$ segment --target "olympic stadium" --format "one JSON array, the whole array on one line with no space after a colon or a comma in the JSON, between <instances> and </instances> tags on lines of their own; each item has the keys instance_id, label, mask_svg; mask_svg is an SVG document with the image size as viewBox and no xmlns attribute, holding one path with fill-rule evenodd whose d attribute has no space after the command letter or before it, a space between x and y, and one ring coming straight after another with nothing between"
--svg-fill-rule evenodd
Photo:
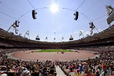
<instances>
[{"instance_id":1,"label":"olympic stadium","mask_svg":"<svg viewBox=\"0 0 114 76\"><path fill-rule=\"evenodd\" d=\"M0 0L0 76L114 76L114 1L112 0L77 0Z\"/></svg>"}]
</instances>

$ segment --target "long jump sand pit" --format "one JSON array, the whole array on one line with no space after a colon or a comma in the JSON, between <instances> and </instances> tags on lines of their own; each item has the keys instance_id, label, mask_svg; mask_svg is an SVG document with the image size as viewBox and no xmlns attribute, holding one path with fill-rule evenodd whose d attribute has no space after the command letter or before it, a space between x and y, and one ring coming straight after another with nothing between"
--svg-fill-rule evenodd
<instances>
[{"instance_id":1,"label":"long jump sand pit","mask_svg":"<svg viewBox=\"0 0 114 76\"><path fill-rule=\"evenodd\" d=\"M47 60L56 61L60 60L61 61L68 61L80 59L84 59L91 58L96 56L95 52L91 51L79 50L75 50L75 52L64 52L64 54L63 54L60 52L35 52L35 49L34 51L32 50L28 51L20 51L11 53L11 57L22 60L26 60L29 61L27 60L35 61L40 60L38 61L43 61Z\"/></svg>"}]
</instances>

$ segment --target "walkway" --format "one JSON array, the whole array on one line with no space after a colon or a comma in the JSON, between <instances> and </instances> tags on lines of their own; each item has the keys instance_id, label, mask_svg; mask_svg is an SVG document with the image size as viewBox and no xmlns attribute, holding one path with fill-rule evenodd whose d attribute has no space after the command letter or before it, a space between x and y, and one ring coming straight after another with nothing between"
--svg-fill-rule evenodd
<instances>
[{"instance_id":1,"label":"walkway","mask_svg":"<svg viewBox=\"0 0 114 76\"><path fill-rule=\"evenodd\" d=\"M55 66L56 68L57 76L66 76L59 66Z\"/></svg>"}]
</instances>

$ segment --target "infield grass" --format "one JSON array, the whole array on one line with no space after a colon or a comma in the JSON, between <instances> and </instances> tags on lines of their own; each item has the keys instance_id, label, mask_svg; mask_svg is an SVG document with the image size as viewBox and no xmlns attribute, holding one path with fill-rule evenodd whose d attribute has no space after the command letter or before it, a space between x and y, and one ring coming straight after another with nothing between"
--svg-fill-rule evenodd
<instances>
[{"instance_id":1,"label":"infield grass","mask_svg":"<svg viewBox=\"0 0 114 76\"><path fill-rule=\"evenodd\" d=\"M39 50L35 52L63 52L61 51L68 52L73 52L71 50L67 50L59 49L47 49L43 50Z\"/></svg>"}]
</instances>

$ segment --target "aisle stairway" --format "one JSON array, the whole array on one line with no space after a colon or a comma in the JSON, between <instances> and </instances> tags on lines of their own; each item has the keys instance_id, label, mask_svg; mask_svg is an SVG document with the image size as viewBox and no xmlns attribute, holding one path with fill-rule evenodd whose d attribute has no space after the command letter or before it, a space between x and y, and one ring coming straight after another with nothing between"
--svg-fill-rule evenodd
<instances>
[{"instance_id":1,"label":"aisle stairway","mask_svg":"<svg viewBox=\"0 0 114 76\"><path fill-rule=\"evenodd\" d=\"M57 76L66 76L62 70L61 70L59 66L55 66L56 68Z\"/></svg>"}]
</instances>

